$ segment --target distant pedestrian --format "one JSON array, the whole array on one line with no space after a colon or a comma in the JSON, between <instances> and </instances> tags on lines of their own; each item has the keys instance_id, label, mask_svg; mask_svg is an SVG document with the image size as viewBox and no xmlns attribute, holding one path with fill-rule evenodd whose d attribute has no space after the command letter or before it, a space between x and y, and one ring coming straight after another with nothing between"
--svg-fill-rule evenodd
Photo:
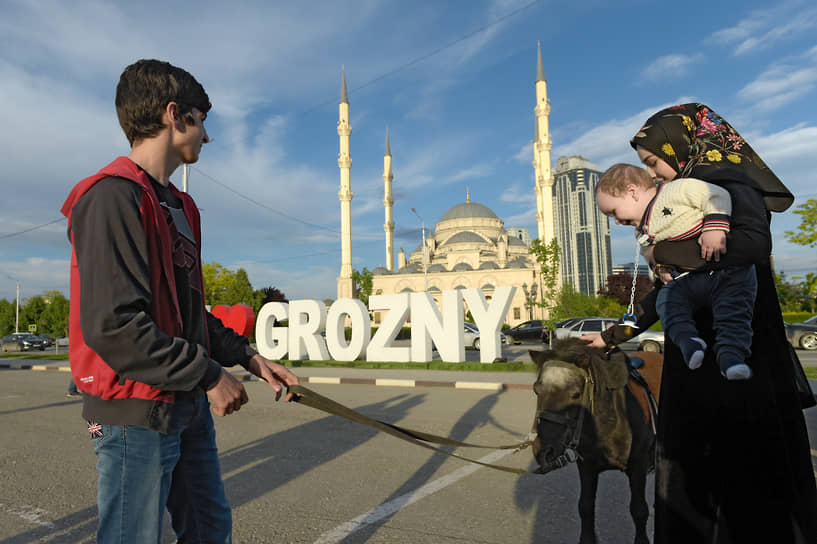
<instances>
[{"instance_id":1,"label":"distant pedestrian","mask_svg":"<svg viewBox=\"0 0 817 544\"><path fill-rule=\"evenodd\" d=\"M278 400L285 386L299 384L298 378L282 365L264 358L249 346L248 339L226 327L204 307L199 210L191 197L173 187L169 178L179 165L197 162L202 145L210 141L203 124L211 105L203 87L191 74L168 63L155 60L140 60L123 71L115 94L118 119L132 147L129 157L121 157L75 186L62 208L72 246L70 314L70 359L74 381L83 392L83 414L97 454L99 524L97 542L160 542L163 513L167 507L179 542L231 542L232 519L221 476L210 403L216 415L230 415L249 400L243 385L223 367L239 364L269 383Z\"/></svg>"},{"instance_id":2,"label":"distant pedestrian","mask_svg":"<svg viewBox=\"0 0 817 544\"><path fill-rule=\"evenodd\" d=\"M81 393L78 390L72 376L69 381L66 397L81 397Z\"/></svg>"}]
</instances>

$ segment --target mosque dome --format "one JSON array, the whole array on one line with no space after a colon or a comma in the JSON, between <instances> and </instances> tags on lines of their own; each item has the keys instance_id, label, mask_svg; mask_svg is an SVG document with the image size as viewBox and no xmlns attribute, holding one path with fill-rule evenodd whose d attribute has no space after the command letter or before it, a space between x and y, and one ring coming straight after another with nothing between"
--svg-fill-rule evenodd
<instances>
[{"instance_id":1,"label":"mosque dome","mask_svg":"<svg viewBox=\"0 0 817 544\"><path fill-rule=\"evenodd\" d=\"M485 243L485 239L477 234L471 231L461 231L447 239L442 245L446 245L456 243Z\"/></svg>"},{"instance_id":2,"label":"mosque dome","mask_svg":"<svg viewBox=\"0 0 817 544\"><path fill-rule=\"evenodd\" d=\"M526 258L520 257L515 259L507 264L507 268L528 268L530 265Z\"/></svg>"},{"instance_id":3,"label":"mosque dome","mask_svg":"<svg viewBox=\"0 0 817 544\"><path fill-rule=\"evenodd\" d=\"M461 263L457 263L453 268L452 271L468 271L473 270L473 267L469 264L465 262L459 262Z\"/></svg>"},{"instance_id":4,"label":"mosque dome","mask_svg":"<svg viewBox=\"0 0 817 544\"><path fill-rule=\"evenodd\" d=\"M382 266L378 266L372 270L372 275L388 275L393 273L389 271L389 270Z\"/></svg>"},{"instance_id":5,"label":"mosque dome","mask_svg":"<svg viewBox=\"0 0 817 544\"><path fill-rule=\"evenodd\" d=\"M456 205L451 208L444 214L440 220L440 222L456 219L473 218L481 218L498 219L495 213L489 208L481 204L467 200L467 201Z\"/></svg>"},{"instance_id":6,"label":"mosque dome","mask_svg":"<svg viewBox=\"0 0 817 544\"><path fill-rule=\"evenodd\" d=\"M409 263L398 271L399 274L410 274L415 273L422 272L422 265L417 263Z\"/></svg>"}]
</instances>

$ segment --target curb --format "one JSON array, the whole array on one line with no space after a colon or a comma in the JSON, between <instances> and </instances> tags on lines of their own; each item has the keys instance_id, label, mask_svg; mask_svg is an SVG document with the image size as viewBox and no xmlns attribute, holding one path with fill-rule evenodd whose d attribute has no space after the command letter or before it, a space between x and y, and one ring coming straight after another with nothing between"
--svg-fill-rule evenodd
<instances>
[{"instance_id":1,"label":"curb","mask_svg":"<svg viewBox=\"0 0 817 544\"><path fill-rule=\"evenodd\" d=\"M358 378L310 376L300 378L301 383L306 384L339 385L370 385L382 387L437 387L463 390L500 391L532 391L532 384L526 384L491 382L417 380L411 379L375 378ZM10 369L69 373L71 368L67 366L20 364L0 362L0 369ZM248 373L233 373L243 382L260 381L257 377Z\"/></svg>"}]
</instances>

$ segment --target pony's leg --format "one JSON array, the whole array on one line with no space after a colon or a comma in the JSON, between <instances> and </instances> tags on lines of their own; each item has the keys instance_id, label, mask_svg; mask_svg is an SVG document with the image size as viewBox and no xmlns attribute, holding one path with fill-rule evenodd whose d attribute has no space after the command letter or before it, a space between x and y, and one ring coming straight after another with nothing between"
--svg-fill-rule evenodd
<instances>
[{"instance_id":1,"label":"pony's leg","mask_svg":"<svg viewBox=\"0 0 817 544\"><path fill-rule=\"evenodd\" d=\"M580 480L579 512L581 524L580 544L596 544L597 540L595 530L595 505L599 471L595 467L578 460L578 465Z\"/></svg>"},{"instance_id":2,"label":"pony's leg","mask_svg":"<svg viewBox=\"0 0 817 544\"><path fill-rule=\"evenodd\" d=\"M630 504L630 511L635 527L635 544L649 544L649 540L646 527L649 514L649 508L646 499L646 482L648 469L649 459L643 455L636 459L631 459L627 472L631 495Z\"/></svg>"}]
</instances>

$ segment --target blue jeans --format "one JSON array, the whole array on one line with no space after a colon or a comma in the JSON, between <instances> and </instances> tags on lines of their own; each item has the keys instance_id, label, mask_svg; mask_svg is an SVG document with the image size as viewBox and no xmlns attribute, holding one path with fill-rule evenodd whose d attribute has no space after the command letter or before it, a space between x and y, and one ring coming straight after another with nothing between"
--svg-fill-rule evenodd
<instances>
[{"instance_id":1,"label":"blue jeans","mask_svg":"<svg viewBox=\"0 0 817 544\"><path fill-rule=\"evenodd\" d=\"M165 507L170 513L173 527L179 542L231 542L232 520L221 477L213 423L206 396L202 394L198 399L177 402L174 406L170 431L167 435L137 426L101 425L101 436L93 438L97 457L99 525L97 540L100 544L115 543L160 543Z\"/></svg>"},{"instance_id":2,"label":"blue jeans","mask_svg":"<svg viewBox=\"0 0 817 544\"><path fill-rule=\"evenodd\" d=\"M743 266L733 266L708 272L694 272L671 281L661 288L657 296L656 308L666 334L678 346L683 339L699 336L693 316L696 311L705 307L711 307L715 334L714 353L719 364L737 360L746 361L751 354L751 346L753 334L752 321L757 288L756 271L754 265Z\"/></svg>"}]
</instances>

